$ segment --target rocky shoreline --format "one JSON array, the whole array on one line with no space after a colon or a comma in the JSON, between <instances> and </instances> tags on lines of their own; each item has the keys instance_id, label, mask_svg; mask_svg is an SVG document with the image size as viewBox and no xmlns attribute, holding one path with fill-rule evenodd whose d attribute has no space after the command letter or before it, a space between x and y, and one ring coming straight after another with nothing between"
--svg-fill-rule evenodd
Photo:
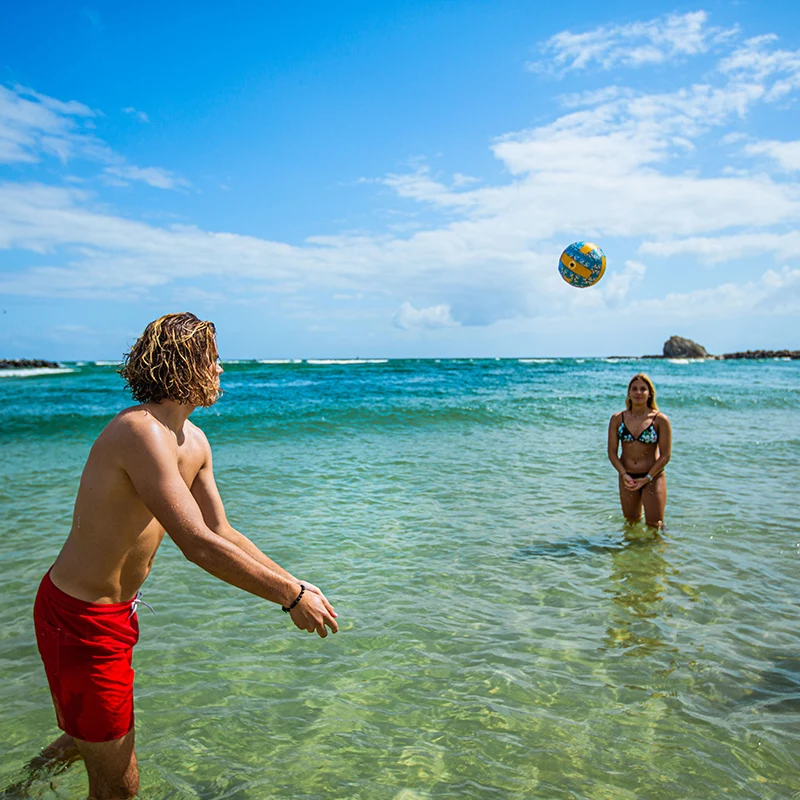
<instances>
[{"instance_id":1,"label":"rocky shoreline","mask_svg":"<svg viewBox=\"0 0 800 800\"><path fill-rule=\"evenodd\" d=\"M17 369L40 368L60 368L61 366L58 362L36 359L24 359L12 360L0 359L0 369Z\"/></svg>"},{"instance_id":2,"label":"rocky shoreline","mask_svg":"<svg viewBox=\"0 0 800 800\"><path fill-rule=\"evenodd\" d=\"M745 359L774 359L778 358L795 360L800 359L800 351L784 350L775 351L767 350L761 350L730 353L719 355L706 354L702 355L675 356L657 355L644 355L639 357L645 359L659 359L682 358L716 360Z\"/></svg>"},{"instance_id":3,"label":"rocky shoreline","mask_svg":"<svg viewBox=\"0 0 800 800\"><path fill-rule=\"evenodd\" d=\"M646 355L641 358L653 359L666 358L712 359L800 359L800 351L794 350L749 350L742 352L727 353L722 355L710 355L703 346L689 339L673 335L663 346L663 353L659 355Z\"/></svg>"},{"instance_id":4,"label":"rocky shoreline","mask_svg":"<svg viewBox=\"0 0 800 800\"><path fill-rule=\"evenodd\" d=\"M754 351L748 350L749 351L724 354L719 358L726 359L770 359L779 358L800 359L800 351L782 350L777 351L767 350L758 350Z\"/></svg>"}]
</instances>

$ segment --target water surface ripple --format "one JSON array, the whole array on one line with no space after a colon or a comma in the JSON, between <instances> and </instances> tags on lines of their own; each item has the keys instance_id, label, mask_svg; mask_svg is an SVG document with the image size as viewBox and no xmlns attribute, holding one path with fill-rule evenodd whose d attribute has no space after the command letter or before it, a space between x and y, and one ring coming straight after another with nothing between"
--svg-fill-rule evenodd
<instances>
[{"instance_id":1,"label":"water surface ripple","mask_svg":"<svg viewBox=\"0 0 800 800\"><path fill-rule=\"evenodd\" d=\"M295 630L278 608L221 584L186 561L168 539L144 588L158 615L141 614L142 636L135 652L137 743L142 769L142 797L184 800L499 798L649 798L790 798L800 796L797 755L800 750L800 535L790 475L797 472L800 436L790 422L800 410L800 362L685 363L557 359L553 360L460 360L346 364L270 364L243 362L226 366L220 403L195 415L215 449L215 471L232 522L279 562L323 587L340 612L341 633L324 641ZM112 366L76 365L72 372L0 380L0 499L5 527L0 546L0 708L0 789L19 776L21 765L58 732L33 637L31 608L36 586L66 536L80 471L94 437L127 400ZM669 476L668 529L663 539L621 523L614 472L604 456L608 417L620 408L628 378L644 365L653 377L676 434ZM68 798L86 795L84 772L74 768L33 786L31 797Z\"/></svg>"}]
</instances>

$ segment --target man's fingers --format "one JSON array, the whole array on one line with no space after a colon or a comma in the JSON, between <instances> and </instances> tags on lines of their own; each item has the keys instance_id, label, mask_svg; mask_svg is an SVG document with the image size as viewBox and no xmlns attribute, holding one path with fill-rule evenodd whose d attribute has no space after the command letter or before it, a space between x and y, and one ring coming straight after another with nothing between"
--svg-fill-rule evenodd
<instances>
[{"instance_id":1,"label":"man's fingers","mask_svg":"<svg viewBox=\"0 0 800 800\"><path fill-rule=\"evenodd\" d=\"M328 613L335 617L338 616L334 609L332 605L322 591L316 586L312 584L306 583L306 588L310 591L317 595L322 601Z\"/></svg>"},{"instance_id":2,"label":"man's fingers","mask_svg":"<svg viewBox=\"0 0 800 800\"><path fill-rule=\"evenodd\" d=\"M331 603L322 594L321 597L328 613L333 617L338 616L335 611Z\"/></svg>"},{"instance_id":3,"label":"man's fingers","mask_svg":"<svg viewBox=\"0 0 800 800\"><path fill-rule=\"evenodd\" d=\"M335 617L337 615L332 605L321 591L317 590L318 595L322 601L328 613Z\"/></svg>"},{"instance_id":4,"label":"man's fingers","mask_svg":"<svg viewBox=\"0 0 800 800\"><path fill-rule=\"evenodd\" d=\"M315 606L315 601L307 604L304 602L298 605L292 612L292 619L297 627L310 633L316 632L320 637L325 638L328 634L327 627L335 634L338 630L338 625L335 619L336 615L329 603L326 601ZM316 595L321 600L325 600L322 596Z\"/></svg>"}]
</instances>

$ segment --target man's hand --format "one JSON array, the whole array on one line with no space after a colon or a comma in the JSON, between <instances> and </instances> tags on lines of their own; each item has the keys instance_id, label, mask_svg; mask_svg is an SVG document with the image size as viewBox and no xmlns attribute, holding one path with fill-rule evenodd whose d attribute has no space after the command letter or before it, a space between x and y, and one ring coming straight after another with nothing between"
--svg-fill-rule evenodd
<instances>
[{"instance_id":1,"label":"man's hand","mask_svg":"<svg viewBox=\"0 0 800 800\"><path fill-rule=\"evenodd\" d=\"M316 631L320 637L325 638L328 634L326 626L335 634L338 630L338 625L335 618L337 616L331 605L317 587L304 583L307 591L296 606L289 612L293 622L300 629L312 633Z\"/></svg>"},{"instance_id":2,"label":"man's hand","mask_svg":"<svg viewBox=\"0 0 800 800\"><path fill-rule=\"evenodd\" d=\"M338 616L333 607L318 587L304 580L298 582L304 585L307 591L318 595L322 600L325 605L328 612L335 618Z\"/></svg>"}]
</instances>

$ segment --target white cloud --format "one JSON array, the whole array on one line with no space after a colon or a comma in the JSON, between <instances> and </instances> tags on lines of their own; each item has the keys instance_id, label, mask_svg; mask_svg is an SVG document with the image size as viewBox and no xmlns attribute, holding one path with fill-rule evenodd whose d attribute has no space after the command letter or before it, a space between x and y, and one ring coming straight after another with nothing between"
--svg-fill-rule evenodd
<instances>
[{"instance_id":1,"label":"white cloud","mask_svg":"<svg viewBox=\"0 0 800 800\"><path fill-rule=\"evenodd\" d=\"M636 22L622 25L604 26L582 33L563 31L549 38L542 47L542 59L528 65L530 70L544 72L562 72L584 69L595 64L607 70L616 66L637 67L649 64L660 64L676 59L707 52L716 45L727 41L737 34L737 28L724 29L707 26L708 16L703 10L684 14L671 14L644 22Z\"/></svg>"},{"instance_id":2,"label":"white cloud","mask_svg":"<svg viewBox=\"0 0 800 800\"><path fill-rule=\"evenodd\" d=\"M722 73L743 80L751 80L762 82L776 74L795 79L800 73L800 51L790 51L770 48L778 41L778 36L773 33L749 39L727 56L720 61L719 68Z\"/></svg>"},{"instance_id":3,"label":"white cloud","mask_svg":"<svg viewBox=\"0 0 800 800\"><path fill-rule=\"evenodd\" d=\"M39 94L23 87L12 90L0 84L0 163L26 162L31 163L38 161L40 152L54 153L64 160L86 140L92 138L81 130L80 119L94 117L96 113L84 105L75 101L65 103Z\"/></svg>"},{"instance_id":4,"label":"white cloud","mask_svg":"<svg viewBox=\"0 0 800 800\"><path fill-rule=\"evenodd\" d=\"M141 122L145 123L149 123L150 121L149 117L146 112L138 110L131 106L129 106L122 109L123 113L127 114L134 117Z\"/></svg>"},{"instance_id":5,"label":"white cloud","mask_svg":"<svg viewBox=\"0 0 800 800\"><path fill-rule=\"evenodd\" d=\"M0 163L36 163L46 156L54 156L64 163L78 158L105 165L103 174L123 180L109 181L114 185L125 185L128 180L140 181L156 188L169 189L187 188L190 183L168 170L157 167L140 167L130 164L93 133L90 124L101 114L76 100L65 102L39 93L31 89L18 86L11 89L0 84ZM123 110L147 122L146 115L130 107Z\"/></svg>"},{"instance_id":6,"label":"white cloud","mask_svg":"<svg viewBox=\"0 0 800 800\"><path fill-rule=\"evenodd\" d=\"M636 94L630 88L613 85L599 89L561 95L559 99L562 105L566 108L573 108L588 107L600 105L625 97L631 97Z\"/></svg>"},{"instance_id":7,"label":"white cloud","mask_svg":"<svg viewBox=\"0 0 800 800\"><path fill-rule=\"evenodd\" d=\"M130 180L143 182L156 188L165 189L172 189L185 188L189 186L189 182L164 169L154 167L142 168L130 165L105 167L104 173L120 178L124 181Z\"/></svg>"},{"instance_id":8,"label":"white cloud","mask_svg":"<svg viewBox=\"0 0 800 800\"><path fill-rule=\"evenodd\" d=\"M745 145L744 152L749 155L767 155L779 164L782 169L791 172L800 171L800 141L788 141L765 140Z\"/></svg>"},{"instance_id":9,"label":"white cloud","mask_svg":"<svg viewBox=\"0 0 800 800\"><path fill-rule=\"evenodd\" d=\"M437 305L417 310L406 300L393 318L394 325L404 330L427 329L433 329L447 327L452 327L458 324L452 317L450 307L446 305Z\"/></svg>"},{"instance_id":10,"label":"white cloud","mask_svg":"<svg viewBox=\"0 0 800 800\"><path fill-rule=\"evenodd\" d=\"M43 254L38 266L6 269L0 277L0 292L51 297L146 297L170 287L188 287L206 297L210 282L225 276L225 302L245 302L281 294L283 309L319 320L313 294L364 296L402 331L487 325L516 317L563 318L610 315L637 308L651 314L704 316L707 305L722 315L727 302L733 315L764 307L783 308L776 300L797 295L794 272L775 272L757 282L645 301L649 277L663 267L663 258L691 255L710 263L768 252L787 260L800 250L795 229L800 222L800 186L782 171L743 169L729 175L723 162L715 173L703 160L709 142L742 143L748 115L775 88L741 66L708 74L708 82L650 94L618 87L573 97L565 103L573 110L543 125L497 137L490 149L510 177L492 186L457 172L448 181L417 159L408 171L362 181L364 186L386 185L399 197L417 203L413 230L385 226L381 232L352 232L310 237L299 245L179 225L163 226L121 217L90 193L35 184L0 184L0 247ZM597 288L580 292L565 286L556 270L557 259L565 243L578 238L603 240L632 238L650 267L630 259L620 268L611 259L607 276ZM683 22L697 33L680 49L673 34L680 26L662 25L663 33L648 40L667 56L703 52L729 35L708 27L704 16ZM165 190L189 185L167 169L134 167L107 151L102 162L107 180L141 180ZM770 141L746 144L748 155L768 155L785 169L796 162L795 143ZM74 129L67 127L68 135L40 134L27 151L38 157L49 146L54 153ZM446 213L446 223L434 223L423 216L430 209ZM617 45L630 32L613 28ZM37 100L37 113L56 113ZM617 59L609 49L595 58ZM773 44L765 43L759 52L766 57Z\"/></svg>"},{"instance_id":11,"label":"white cloud","mask_svg":"<svg viewBox=\"0 0 800 800\"><path fill-rule=\"evenodd\" d=\"M684 293L671 293L662 299L638 301L630 309L633 314L642 313L665 321L698 318L735 318L742 319L748 315L793 314L800 312L800 269L785 268L779 272L768 270L759 279L741 284L726 283L713 288Z\"/></svg>"},{"instance_id":12,"label":"white cloud","mask_svg":"<svg viewBox=\"0 0 800 800\"><path fill-rule=\"evenodd\" d=\"M677 256L694 256L709 264L723 263L748 257L771 254L776 258L788 261L800 259L800 231L793 230L786 233L776 233L758 232L710 237L692 237L681 239L643 242L639 248L640 253L666 258Z\"/></svg>"},{"instance_id":13,"label":"white cloud","mask_svg":"<svg viewBox=\"0 0 800 800\"><path fill-rule=\"evenodd\" d=\"M460 173L454 173L452 181L454 187L459 188L481 182L480 179Z\"/></svg>"},{"instance_id":14,"label":"white cloud","mask_svg":"<svg viewBox=\"0 0 800 800\"><path fill-rule=\"evenodd\" d=\"M646 272L646 266L639 262L630 260L625 263L625 267L623 272L609 275L602 288L605 301L609 306L614 307L621 305L626 300L633 285L643 280Z\"/></svg>"}]
</instances>

